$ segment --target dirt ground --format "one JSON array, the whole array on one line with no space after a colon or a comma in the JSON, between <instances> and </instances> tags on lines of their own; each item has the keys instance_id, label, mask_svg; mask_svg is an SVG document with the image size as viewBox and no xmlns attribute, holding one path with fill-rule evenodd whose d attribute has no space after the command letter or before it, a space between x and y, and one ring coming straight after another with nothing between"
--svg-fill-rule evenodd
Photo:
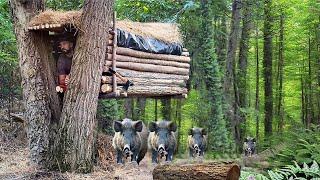
<instances>
[{"instance_id":1,"label":"dirt ground","mask_svg":"<svg viewBox=\"0 0 320 180\"><path fill-rule=\"evenodd\" d=\"M99 166L95 166L93 173L87 174L66 173L52 172L45 172L39 170L31 164L28 157L29 155L28 149L25 147L21 147L8 149L1 147L0 154L0 180L37 179L67 179L74 180L91 179L106 179L129 180L148 180L152 179L152 171L155 166L150 162L150 158L147 157L141 161L139 166L136 164L131 163L127 163L124 165L115 165L111 171L105 170Z\"/></svg>"}]
</instances>

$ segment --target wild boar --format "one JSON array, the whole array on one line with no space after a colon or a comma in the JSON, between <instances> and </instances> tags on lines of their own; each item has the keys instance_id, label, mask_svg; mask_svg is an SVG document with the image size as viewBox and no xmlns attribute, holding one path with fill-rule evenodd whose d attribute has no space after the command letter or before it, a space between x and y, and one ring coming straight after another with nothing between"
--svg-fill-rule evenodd
<instances>
[{"instance_id":1,"label":"wild boar","mask_svg":"<svg viewBox=\"0 0 320 180\"><path fill-rule=\"evenodd\" d=\"M149 130L150 132L148 140L148 146L151 151L152 155L152 163L159 163L160 158L161 160L164 156L166 157L166 161L172 161L173 159L173 155L176 150L177 142L175 133L177 129L177 127L175 123L170 121L159 121L157 122L150 122L149 125Z\"/></svg>"},{"instance_id":2,"label":"wild boar","mask_svg":"<svg viewBox=\"0 0 320 180\"><path fill-rule=\"evenodd\" d=\"M117 161L117 163L122 164L124 163L123 158L128 158L130 157L132 162L135 161L139 164L139 163L144 157L147 151L148 145L147 146L148 135L148 131L146 127L142 121L133 121L130 119L125 118L122 122L120 121L114 121L113 127L114 127L115 134L113 140L113 146L116 151Z\"/></svg>"},{"instance_id":3,"label":"wild boar","mask_svg":"<svg viewBox=\"0 0 320 180\"><path fill-rule=\"evenodd\" d=\"M250 137L246 137L248 138L245 138L243 146L243 151L244 149L245 156L253 156L251 155L255 154L256 148L256 142L255 138Z\"/></svg>"},{"instance_id":4,"label":"wild boar","mask_svg":"<svg viewBox=\"0 0 320 180\"><path fill-rule=\"evenodd\" d=\"M207 134L205 129L201 128L191 128L189 131L188 142L189 152L189 156L191 157L195 157L204 156L204 153L206 149L207 143Z\"/></svg>"}]
</instances>

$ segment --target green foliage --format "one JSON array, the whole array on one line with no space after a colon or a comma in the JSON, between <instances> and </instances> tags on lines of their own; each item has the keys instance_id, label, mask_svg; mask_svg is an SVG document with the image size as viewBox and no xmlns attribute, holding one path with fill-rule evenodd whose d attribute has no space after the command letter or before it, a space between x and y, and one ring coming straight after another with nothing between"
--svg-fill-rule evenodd
<instances>
[{"instance_id":1,"label":"green foliage","mask_svg":"<svg viewBox=\"0 0 320 180\"><path fill-rule=\"evenodd\" d=\"M275 155L274 157L270 158L270 162L271 162L273 166L278 167L284 164L288 164L293 162L294 161L298 163L299 164L307 163L308 164L312 163L314 160L318 162L320 162L320 132L319 128L315 127L314 126L313 130L299 130L299 129L287 134L285 138L281 140L285 143L285 147L280 153Z\"/></svg>"},{"instance_id":2,"label":"green foliage","mask_svg":"<svg viewBox=\"0 0 320 180\"><path fill-rule=\"evenodd\" d=\"M54 10L76 10L81 8L83 4L84 0L47 0L46 3L46 7L48 7Z\"/></svg>"},{"instance_id":3,"label":"green foliage","mask_svg":"<svg viewBox=\"0 0 320 180\"><path fill-rule=\"evenodd\" d=\"M320 171L319 164L315 161L314 160L310 166L309 166L305 163L304 162L302 167L297 164L299 163L294 162L294 165L288 165L280 169L270 170L268 171L268 175L266 176L262 174L251 172L246 171L242 171L241 174L240 180L249 180L253 179L262 180L267 180L269 179L274 180L295 179L306 180L308 179L315 180L320 178Z\"/></svg>"}]
</instances>

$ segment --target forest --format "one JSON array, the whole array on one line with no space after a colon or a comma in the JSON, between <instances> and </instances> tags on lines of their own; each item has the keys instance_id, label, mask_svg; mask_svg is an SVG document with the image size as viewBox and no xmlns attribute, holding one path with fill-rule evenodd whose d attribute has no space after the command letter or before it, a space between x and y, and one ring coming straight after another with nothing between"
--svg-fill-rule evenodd
<instances>
[{"instance_id":1,"label":"forest","mask_svg":"<svg viewBox=\"0 0 320 180\"><path fill-rule=\"evenodd\" d=\"M320 177L320 1L316 0L118 0L105 0L106 4L112 4L118 20L125 20L137 22L177 23L184 47L188 50L191 57L189 79L186 85L188 89L187 98L152 98L142 97L103 99L91 96L97 100L97 108L80 114L90 116L83 122L95 122L86 126L94 126L94 133L107 139L102 146L108 146L106 151L111 151L111 140L114 134L113 122L127 118L149 124L154 121L167 120L177 124L177 149L174 162L182 163L188 160L188 130L193 127L200 127L205 129L208 135L208 142L203 161L232 161L241 166L240 179L316 179ZM61 172L42 171L37 174L34 167L30 165L29 160L41 165L42 161L47 161L45 156L34 160L29 153L33 135L28 127L40 122L38 114L32 122L21 122L10 114L24 113L31 117L38 111L28 111L26 104L30 98L25 88L28 80L27 73L24 56L20 50L22 46L17 34L13 7L22 0L0 0L0 160L0 179L40 179L45 177L53 179L79 179L83 178L94 179L117 179L115 174L123 172L119 167L110 167L94 159L94 168L84 170L89 175L81 175L70 172L64 173L61 168L69 169L67 162L61 166L55 162L48 164ZM86 4L101 2L94 0L42 0L46 10L61 11L82 10ZM70 112L71 102L61 114L64 124L69 124L80 115ZM249 137L255 140L255 153L251 156L244 155L246 141ZM136 179L151 179L149 166L136 175L132 172L125 172ZM58 146L48 150L54 154L56 149ZM28 105L36 108L41 103ZM115 152L110 159L115 163ZM52 161L57 161L50 155L47 157ZM55 143L49 140L43 143ZM86 46L84 41L78 43ZM82 106L73 105L76 109ZM41 87L34 88L43 91ZM68 113L73 118L68 119ZM73 98L67 94L66 98ZM48 131L55 131L50 127ZM68 153L61 150L61 154ZM91 162L86 162L90 167ZM31 150L31 154L37 152ZM55 116L54 111L51 116Z\"/></svg>"}]
</instances>

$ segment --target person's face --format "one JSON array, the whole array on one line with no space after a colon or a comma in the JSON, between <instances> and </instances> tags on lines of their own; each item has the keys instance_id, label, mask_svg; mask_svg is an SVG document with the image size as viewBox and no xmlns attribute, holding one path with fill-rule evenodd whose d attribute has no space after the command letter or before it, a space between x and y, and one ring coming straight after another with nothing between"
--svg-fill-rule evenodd
<instances>
[{"instance_id":1,"label":"person's face","mask_svg":"<svg viewBox=\"0 0 320 180\"><path fill-rule=\"evenodd\" d=\"M62 51L62 52L66 53L70 52L71 48L72 50L73 45L74 44L68 41L61 41L59 44L59 46Z\"/></svg>"}]
</instances>

